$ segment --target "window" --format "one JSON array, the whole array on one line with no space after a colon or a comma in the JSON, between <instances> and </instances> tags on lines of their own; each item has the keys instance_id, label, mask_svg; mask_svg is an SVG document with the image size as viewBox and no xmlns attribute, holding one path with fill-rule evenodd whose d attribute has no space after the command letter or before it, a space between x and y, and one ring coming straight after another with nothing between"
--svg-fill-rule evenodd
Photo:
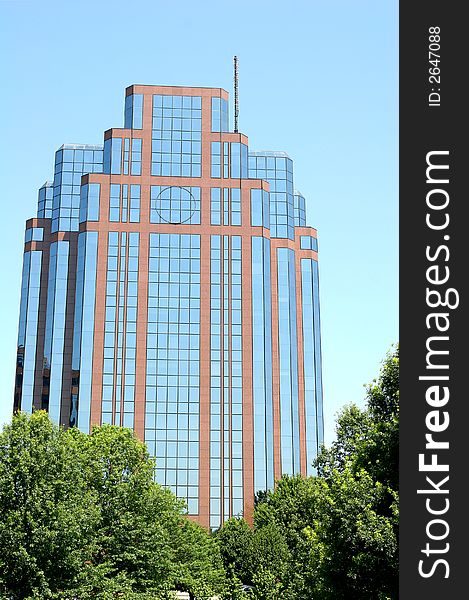
<instances>
[{"instance_id":1,"label":"window","mask_svg":"<svg viewBox=\"0 0 469 600\"><path fill-rule=\"evenodd\" d=\"M295 214L293 191L293 164L291 159L283 153L266 152L264 153L250 153L249 158L249 177L263 179L269 182L270 188L269 200L270 210L270 228L272 237L281 237L294 239Z\"/></svg>"},{"instance_id":2,"label":"window","mask_svg":"<svg viewBox=\"0 0 469 600\"><path fill-rule=\"evenodd\" d=\"M140 205L141 189L140 185L116 184L110 184L109 212L109 221L114 222L140 222Z\"/></svg>"},{"instance_id":3,"label":"window","mask_svg":"<svg viewBox=\"0 0 469 600\"><path fill-rule=\"evenodd\" d=\"M31 228L26 230L25 235L25 243L33 241L43 241L43 232L44 232L43 228Z\"/></svg>"},{"instance_id":4,"label":"window","mask_svg":"<svg viewBox=\"0 0 469 600\"><path fill-rule=\"evenodd\" d=\"M211 225L232 225L237 226L241 225L241 190L238 188L212 188L211 193Z\"/></svg>"},{"instance_id":5,"label":"window","mask_svg":"<svg viewBox=\"0 0 469 600\"><path fill-rule=\"evenodd\" d=\"M122 425L126 427L134 427L134 404L136 365L136 342L137 300L138 288L137 284L139 248L139 233L133 232L108 232L108 254L107 269L103 369L103 390L102 419L103 423Z\"/></svg>"},{"instance_id":6,"label":"window","mask_svg":"<svg viewBox=\"0 0 469 600\"><path fill-rule=\"evenodd\" d=\"M199 433L200 335L200 235L162 234L150 233L147 339L145 439L150 452L157 458L156 480L163 485L169 486L179 496L187 501L189 514L198 514Z\"/></svg>"},{"instance_id":7,"label":"window","mask_svg":"<svg viewBox=\"0 0 469 600\"><path fill-rule=\"evenodd\" d=\"M80 201L79 222L81 223L87 221L99 221L100 203L100 184L96 183L89 183L91 184L86 184L81 187Z\"/></svg>"},{"instance_id":8,"label":"window","mask_svg":"<svg viewBox=\"0 0 469 600\"><path fill-rule=\"evenodd\" d=\"M202 122L201 97L153 95L152 151L152 175L165 176L201 177L201 126Z\"/></svg>"},{"instance_id":9,"label":"window","mask_svg":"<svg viewBox=\"0 0 469 600\"><path fill-rule=\"evenodd\" d=\"M221 142L211 142L211 177L216 178L221 177Z\"/></svg>"},{"instance_id":10,"label":"window","mask_svg":"<svg viewBox=\"0 0 469 600\"><path fill-rule=\"evenodd\" d=\"M132 141L131 169L131 175L141 175L141 169L142 147L142 139L134 138Z\"/></svg>"},{"instance_id":11,"label":"window","mask_svg":"<svg viewBox=\"0 0 469 600\"><path fill-rule=\"evenodd\" d=\"M248 149L245 144L237 143L230 143L230 178L248 178Z\"/></svg>"},{"instance_id":12,"label":"window","mask_svg":"<svg viewBox=\"0 0 469 600\"><path fill-rule=\"evenodd\" d=\"M150 223L196 224L200 224L200 194L201 192L199 187L157 186L151 186L150 195Z\"/></svg>"},{"instance_id":13,"label":"window","mask_svg":"<svg viewBox=\"0 0 469 600\"><path fill-rule=\"evenodd\" d=\"M84 173L103 173L103 149L99 146L77 145L63 146L56 154L55 170L52 199L52 220L51 229L52 233L59 231L77 231L79 227L80 212L81 178Z\"/></svg>"},{"instance_id":14,"label":"window","mask_svg":"<svg viewBox=\"0 0 469 600\"><path fill-rule=\"evenodd\" d=\"M134 94L132 95L126 96L125 100L124 117L124 129L142 129L143 123L143 94Z\"/></svg>"},{"instance_id":15,"label":"window","mask_svg":"<svg viewBox=\"0 0 469 600\"><path fill-rule=\"evenodd\" d=\"M212 132L228 132L228 102L220 97L212 97Z\"/></svg>"},{"instance_id":16,"label":"window","mask_svg":"<svg viewBox=\"0 0 469 600\"><path fill-rule=\"evenodd\" d=\"M318 250L318 245L317 238L310 236L300 236L300 247L301 249L312 250L317 252Z\"/></svg>"}]
</instances>

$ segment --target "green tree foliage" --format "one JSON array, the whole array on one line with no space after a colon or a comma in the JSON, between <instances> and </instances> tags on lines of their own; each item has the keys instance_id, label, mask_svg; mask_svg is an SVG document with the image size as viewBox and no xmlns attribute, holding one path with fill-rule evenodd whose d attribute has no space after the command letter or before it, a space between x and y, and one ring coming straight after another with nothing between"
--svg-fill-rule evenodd
<instances>
[{"instance_id":1,"label":"green tree foliage","mask_svg":"<svg viewBox=\"0 0 469 600\"><path fill-rule=\"evenodd\" d=\"M316 462L319 477L285 476L277 483L275 491L257 494L252 535L244 522L228 523L218 533L225 566L232 565L235 575L245 577L254 585L254 597L288 600L382 600L397 598L398 571L397 556L398 496L398 445L399 393L398 389L399 356L397 347L385 358L379 378L367 387L367 407L362 410L352 405L345 408L339 416L336 430L337 438L330 449L323 448Z\"/></svg>"},{"instance_id":2,"label":"green tree foliage","mask_svg":"<svg viewBox=\"0 0 469 600\"><path fill-rule=\"evenodd\" d=\"M315 464L318 477L284 476L273 491L257 493L253 529L241 518L231 518L212 536L186 516L183 502L153 481L154 463L146 449L129 429L106 426L94 428L89 436L75 429L66 431L52 424L45 412L16 415L0 436L0 600L52 599L59 600L169 600L174 589L189 591L196 600L210 598L268 600L395 600L397 594L398 451L399 402L398 382L399 360L397 348L386 357L379 378L367 387L367 408L346 407L338 417L335 441L329 449L323 448ZM252 591L243 593L242 584L252 585Z\"/></svg>"},{"instance_id":3,"label":"green tree foliage","mask_svg":"<svg viewBox=\"0 0 469 600\"><path fill-rule=\"evenodd\" d=\"M367 406L363 411L352 405L343 410L338 420L337 439L330 450L323 450L317 461L318 469L327 486L319 506L321 516L310 538L319 544L321 558L316 563L316 581L321 581L323 598L372 599L398 598L398 447L399 425L399 350L397 346L393 351L389 352L383 364L379 378L367 387Z\"/></svg>"},{"instance_id":4,"label":"green tree foliage","mask_svg":"<svg viewBox=\"0 0 469 600\"><path fill-rule=\"evenodd\" d=\"M154 463L143 444L128 429L106 426L94 428L89 436L75 429L64 431L52 424L45 413L37 412L30 417L19 413L0 436L0 589L15 600L33 597L82 600L119 598L131 600L165 598L170 589L188 590L197 598L206 598L223 589L224 573L217 543L198 525L188 520L184 513L184 505L170 492L153 482Z\"/></svg>"},{"instance_id":5,"label":"green tree foliage","mask_svg":"<svg viewBox=\"0 0 469 600\"><path fill-rule=\"evenodd\" d=\"M379 379L367 387L367 406L364 411L353 405L346 407L339 416L336 428L336 440L329 450L323 449L316 462L319 474L327 476L331 469L343 470L348 462L356 469L364 468L372 476L374 481L379 481L393 490L398 490L399 425L399 351L396 347L386 358L382 367Z\"/></svg>"},{"instance_id":6,"label":"green tree foliage","mask_svg":"<svg viewBox=\"0 0 469 600\"><path fill-rule=\"evenodd\" d=\"M74 447L66 442L67 434L62 430L53 426L46 413L38 412L31 417L21 414L15 416L11 425L6 426L0 436L0 587L16 600L33 596L43 598L49 597L53 591L67 586L86 561L90 560L96 548L93 533L99 518L93 490L87 489L80 466L75 457Z\"/></svg>"},{"instance_id":7,"label":"green tree foliage","mask_svg":"<svg viewBox=\"0 0 469 600\"><path fill-rule=\"evenodd\" d=\"M226 570L229 574L236 574L236 578L246 585L252 583L253 532L245 520L241 518L233 517L224 523L224 525L215 533L220 546L222 559Z\"/></svg>"},{"instance_id":8,"label":"green tree foliage","mask_svg":"<svg viewBox=\"0 0 469 600\"><path fill-rule=\"evenodd\" d=\"M230 518L216 534L221 550L223 562L229 579L231 588L238 589L240 583L255 586L257 597L271 598L269 594L278 593L282 588L281 581L287 571L290 559L289 550L283 535L277 523L271 520L263 526L252 530L243 518ZM237 597L233 590L231 598ZM264 596L259 596L261 589Z\"/></svg>"}]
</instances>

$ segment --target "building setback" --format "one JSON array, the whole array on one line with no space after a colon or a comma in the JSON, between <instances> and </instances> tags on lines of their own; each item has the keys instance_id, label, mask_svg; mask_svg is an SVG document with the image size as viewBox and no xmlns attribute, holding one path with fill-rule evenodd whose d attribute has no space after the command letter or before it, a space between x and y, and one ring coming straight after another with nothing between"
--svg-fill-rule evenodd
<instances>
[{"instance_id":1,"label":"building setback","mask_svg":"<svg viewBox=\"0 0 469 600\"><path fill-rule=\"evenodd\" d=\"M282 474L313 473L312 462L323 439L323 424L317 240L316 230L306 225L304 197L293 189L293 162L284 152L250 152L245 134L229 132L228 93L222 89L134 85L126 89L124 128L105 131L104 146L64 145L56 152L53 182L46 182L39 191L37 218L27 220L21 295L14 410L47 409L54 422L89 432L92 425L108 423L133 428L156 459L156 480L187 501L189 514L213 529L232 515L252 516L255 492L271 488Z\"/></svg>"}]
</instances>

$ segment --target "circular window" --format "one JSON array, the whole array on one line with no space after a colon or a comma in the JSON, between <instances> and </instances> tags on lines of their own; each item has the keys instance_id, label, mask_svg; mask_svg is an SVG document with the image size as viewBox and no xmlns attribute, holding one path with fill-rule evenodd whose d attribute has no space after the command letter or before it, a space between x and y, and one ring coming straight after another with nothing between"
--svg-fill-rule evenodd
<instances>
[{"instance_id":1,"label":"circular window","mask_svg":"<svg viewBox=\"0 0 469 600\"><path fill-rule=\"evenodd\" d=\"M153 200L153 207L156 211L163 222L174 224L183 224L189 222L194 214L198 207L198 203L189 189L177 186L169 186L161 189L158 195Z\"/></svg>"}]
</instances>

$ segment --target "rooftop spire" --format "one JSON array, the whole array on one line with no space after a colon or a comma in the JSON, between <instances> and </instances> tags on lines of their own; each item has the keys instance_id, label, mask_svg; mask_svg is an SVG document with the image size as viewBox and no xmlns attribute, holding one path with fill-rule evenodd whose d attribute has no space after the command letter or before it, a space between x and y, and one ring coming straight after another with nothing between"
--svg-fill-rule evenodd
<instances>
[{"instance_id":1,"label":"rooftop spire","mask_svg":"<svg viewBox=\"0 0 469 600\"><path fill-rule=\"evenodd\" d=\"M238 134L238 119L239 109L238 86L238 57L235 55L233 59L234 65L234 132Z\"/></svg>"}]
</instances>

